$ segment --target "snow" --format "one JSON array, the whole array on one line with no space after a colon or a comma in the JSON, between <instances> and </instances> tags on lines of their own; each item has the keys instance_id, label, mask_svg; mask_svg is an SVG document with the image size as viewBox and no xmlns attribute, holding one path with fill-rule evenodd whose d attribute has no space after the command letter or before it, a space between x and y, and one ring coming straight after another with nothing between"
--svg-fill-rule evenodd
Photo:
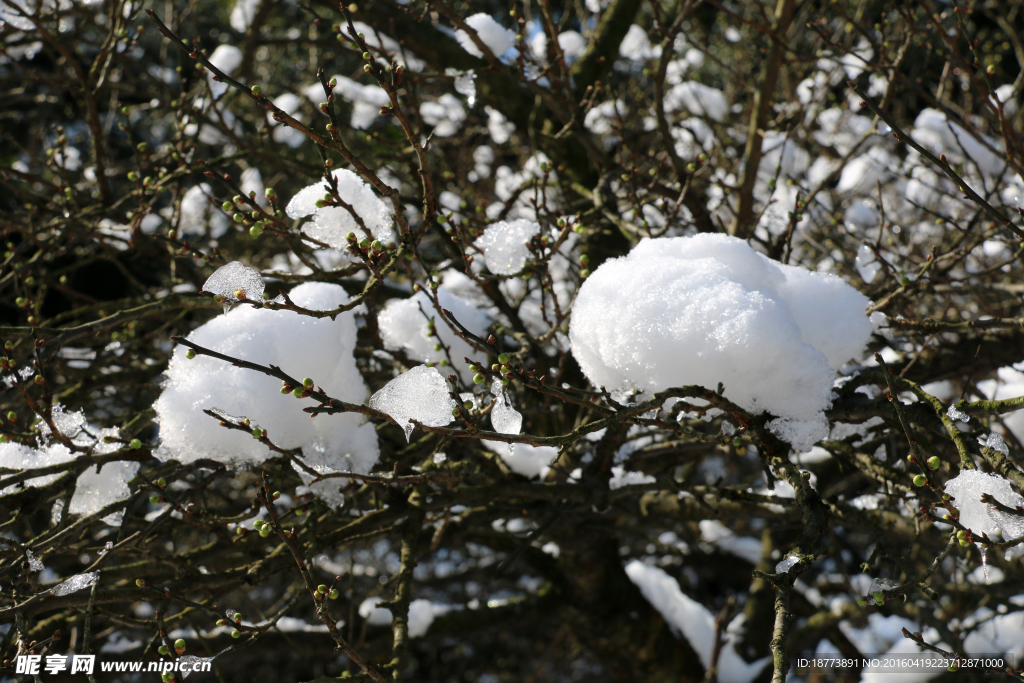
<instances>
[{"instance_id":1,"label":"snow","mask_svg":"<svg viewBox=\"0 0 1024 683\"><path fill-rule=\"evenodd\" d=\"M978 437L978 441L982 446L993 449L1005 455L1009 455L1009 449L1005 442L1000 434L993 432L984 437Z\"/></svg>"},{"instance_id":2,"label":"snow","mask_svg":"<svg viewBox=\"0 0 1024 683\"><path fill-rule=\"evenodd\" d=\"M231 12L229 20L232 29L241 33L245 32L255 17L256 12L260 4L261 0L237 0Z\"/></svg>"},{"instance_id":3,"label":"snow","mask_svg":"<svg viewBox=\"0 0 1024 683\"><path fill-rule=\"evenodd\" d=\"M75 575L51 589L52 595L57 596L64 596L92 586L96 583L99 577L99 571L94 571Z\"/></svg>"},{"instance_id":4,"label":"snow","mask_svg":"<svg viewBox=\"0 0 1024 683\"><path fill-rule=\"evenodd\" d=\"M97 473L95 467L90 467L79 475L74 495L71 500L69 514L84 516L93 514L114 502L128 498L131 492L127 483L133 479L138 468L138 462L107 462ZM61 443L56 443L33 448L17 443L9 442L0 445L0 467L17 471L45 467L74 461L77 455ZM83 432L72 440L79 445L92 445L95 453L107 453L116 450L121 444L107 444L102 441L103 436L117 436L117 430L100 430L95 441L88 433ZM35 477L24 483L29 486L44 486L60 478L64 473ZM113 514L102 520L115 527L120 524L120 514Z\"/></svg>"},{"instance_id":5,"label":"snow","mask_svg":"<svg viewBox=\"0 0 1024 683\"><path fill-rule=\"evenodd\" d=\"M999 176L1006 167L1006 162L998 155L994 153L959 124L948 120L944 113L935 109L927 108L919 113L915 121L911 137L936 155L944 154L952 161L968 159L976 164L981 173L990 176ZM999 150L1001 146L996 140L978 135L993 149Z\"/></svg>"},{"instance_id":6,"label":"snow","mask_svg":"<svg viewBox=\"0 0 1024 683\"><path fill-rule=\"evenodd\" d=\"M240 292L243 298L252 301L262 302L265 285L259 272L254 269L245 266L238 261L234 261L221 267L210 276L203 285L203 291L209 292L224 298L226 307L241 300L236 296L236 292Z\"/></svg>"},{"instance_id":7,"label":"snow","mask_svg":"<svg viewBox=\"0 0 1024 683\"><path fill-rule=\"evenodd\" d=\"M176 348L166 374L167 380L155 406L160 427L161 444L154 454L162 460L176 459L186 464L205 457L237 467L256 465L272 455L270 449L243 431L227 429L201 411L205 408L248 418L268 432L268 438L281 448L301 448L305 458L334 470L367 473L377 461L378 449L375 428L355 412L312 418L301 409L310 403L280 392L280 380L202 355L187 360L184 346ZM189 340L218 352L265 365L273 363L298 380L308 376L330 396L347 402L363 403L367 390L352 355L356 339L355 314L343 311L334 319L317 319L287 311L275 311L244 306L215 318L188 335ZM339 285L307 282L289 292L296 305L315 310L330 310L350 298ZM337 490L342 480L332 479L314 485L314 491Z\"/></svg>"},{"instance_id":8,"label":"snow","mask_svg":"<svg viewBox=\"0 0 1024 683\"><path fill-rule=\"evenodd\" d=\"M376 84L364 85L338 73L333 78L336 82L333 92L353 104L353 108L350 119L352 127L362 130L369 128L378 117L380 108L390 105L390 100L386 92ZM310 101L316 104L324 100L324 90L322 85L318 82L306 87L303 92Z\"/></svg>"},{"instance_id":9,"label":"snow","mask_svg":"<svg viewBox=\"0 0 1024 683\"><path fill-rule=\"evenodd\" d=\"M777 564L775 569L776 573L786 573L799 562L799 558L797 557L790 556L781 561Z\"/></svg>"},{"instance_id":10,"label":"snow","mask_svg":"<svg viewBox=\"0 0 1024 683\"><path fill-rule=\"evenodd\" d=\"M537 222L525 219L519 219L511 221L499 221L488 226L481 237L476 242L476 246L484 251L484 262L492 273L500 275L514 275L522 270L530 253L527 245L540 231L540 226Z\"/></svg>"},{"instance_id":11,"label":"snow","mask_svg":"<svg viewBox=\"0 0 1024 683\"><path fill-rule=\"evenodd\" d=\"M859 248L855 260L855 265L857 270L864 282L869 284L873 282L878 273L882 268L881 264L877 259L873 250L867 244L862 244Z\"/></svg>"},{"instance_id":12,"label":"snow","mask_svg":"<svg viewBox=\"0 0 1024 683\"><path fill-rule=\"evenodd\" d=\"M694 81L686 81L672 87L665 95L665 110L670 112L685 108L695 116L706 116L718 122L724 122L729 112L729 105L723 92L719 90Z\"/></svg>"},{"instance_id":13,"label":"snow","mask_svg":"<svg viewBox=\"0 0 1024 683\"><path fill-rule=\"evenodd\" d=\"M392 616L390 609L376 606L384 600L379 597L370 597L363 601L358 608L359 615L366 620L369 625L376 626L387 626L391 624Z\"/></svg>"},{"instance_id":14,"label":"snow","mask_svg":"<svg viewBox=\"0 0 1024 683\"><path fill-rule=\"evenodd\" d=\"M674 632L684 636L698 656L705 669L710 665L714 646L715 632L714 617L709 610L683 593L677 581L660 568L649 566L637 560L633 560L625 568L626 573L648 601L664 618ZM721 649L718 661L718 682L723 683L750 683L759 675L769 661L766 657L748 664L735 650L735 636L727 641ZM742 616L735 618L727 631L731 632L742 623Z\"/></svg>"},{"instance_id":15,"label":"snow","mask_svg":"<svg viewBox=\"0 0 1024 683\"><path fill-rule=\"evenodd\" d=\"M244 57L242 51L237 47L226 44L220 44L209 57L209 62L221 71L229 75L233 73L242 63Z\"/></svg>"},{"instance_id":16,"label":"snow","mask_svg":"<svg viewBox=\"0 0 1024 683\"><path fill-rule=\"evenodd\" d=\"M642 27L636 24L632 24L619 45L619 52L621 56L632 61L645 61L654 56L651 44L647 34Z\"/></svg>"},{"instance_id":17,"label":"snow","mask_svg":"<svg viewBox=\"0 0 1024 683\"><path fill-rule=\"evenodd\" d=\"M1011 366L998 369L997 374L997 379L978 381L978 389L990 400L1003 400L1024 395L1024 374ZM1024 410L1016 410L1004 416L1003 421L1007 427L1019 441L1024 441Z\"/></svg>"},{"instance_id":18,"label":"snow","mask_svg":"<svg viewBox=\"0 0 1024 683\"><path fill-rule=\"evenodd\" d=\"M985 473L975 470L963 469L955 478L946 482L943 491L953 497L955 505L960 513L959 522L976 534L986 534L991 538L1001 528L1003 539L1009 540L1024 536L1024 517L1008 514L981 502L981 496L987 493L1007 507L1024 506L1024 497L1013 490L1010 481L998 475Z\"/></svg>"},{"instance_id":19,"label":"snow","mask_svg":"<svg viewBox=\"0 0 1024 683\"><path fill-rule=\"evenodd\" d=\"M178 228L182 236L205 236L208 228L210 236L216 239L222 236L228 229L230 221L220 208L211 199L212 190L207 183L202 183L187 190L182 198L180 206L180 220Z\"/></svg>"},{"instance_id":20,"label":"snow","mask_svg":"<svg viewBox=\"0 0 1024 683\"><path fill-rule=\"evenodd\" d=\"M656 478L651 475L647 475L641 472L635 471L626 471L623 466L613 466L611 469L612 476L609 480L609 490L616 490L628 486L652 483L656 483Z\"/></svg>"},{"instance_id":21,"label":"snow","mask_svg":"<svg viewBox=\"0 0 1024 683\"><path fill-rule=\"evenodd\" d=\"M403 428L408 442L414 427L412 420L424 425L437 427L448 425L453 419L452 412L459 404L450 397L448 383L436 368L419 365L393 379L371 397L369 403L370 407L385 413L394 419Z\"/></svg>"},{"instance_id":22,"label":"snow","mask_svg":"<svg viewBox=\"0 0 1024 683\"><path fill-rule=\"evenodd\" d=\"M720 522L716 520L701 520L698 525L703 541L717 547L722 551L743 559L753 565L757 565L760 560L762 552L762 543L758 539L747 536L738 536Z\"/></svg>"},{"instance_id":23,"label":"snow","mask_svg":"<svg viewBox=\"0 0 1024 683\"><path fill-rule=\"evenodd\" d=\"M466 18L465 23L476 32L480 40L495 56L499 57L512 48L515 42L515 33L505 28L489 15L484 13L479 13ZM469 53L476 57L483 58L483 54L466 31L460 29L455 32L455 36L460 45Z\"/></svg>"},{"instance_id":24,"label":"snow","mask_svg":"<svg viewBox=\"0 0 1024 683\"><path fill-rule=\"evenodd\" d=\"M30 571L36 572L43 571L45 568L44 564L33 554L31 550L26 550L25 554L29 567Z\"/></svg>"},{"instance_id":25,"label":"snow","mask_svg":"<svg viewBox=\"0 0 1024 683\"><path fill-rule=\"evenodd\" d=\"M314 215L313 224L307 223L303 226L304 234L321 241L338 250L346 250L348 243L346 237L349 232L354 232L359 240L367 236L350 212L341 206L317 207L315 203L331 191L325 180L306 187L296 193L286 207L286 214L293 219ZM350 205L374 238L386 244L393 239L392 224L388 207L358 175L348 169L338 169L331 174L337 182L339 197Z\"/></svg>"},{"instance_id":26,"label":"snow","mask_svg":"<svg viewBox=\"0 0 1024 683\"><path fill-rule=\"evenodd\" d=\"M424 362L436 362L446 358L444 350L433 350L438 340L449 349L451 360L465 381L471 379L472 375L462 360L467 357L472 358L478 354L468 343L455 334L436 309L428 295L421 291L408 298L390 300L378 316L378 324L385 347L390 350L404 350L410 358ZM487 313L442 286L435 290L440 307L451 312L456 320L477 336L485 336L492 319ZM429 336L428 318L434 318L436 337Z\"/></svg>"},{"instance_id":27,"label":"snow","mask_svg":"<svg viewBox=\"0 0 1024 683\"><path fill-rule=\"evenodd\" d=\"M988 619L982 620L979 626L964 639L964 652L973 655L991 655L997 653L1015 655L1018 664L1024 656L1024 612L1017 611L1007 614L995 615Z\"/></svg>"},{"instance_id":28,"label":"snow","mask_svg":"<svg viewBox=\"0 0 1024 683\"><path fill-rule=\"evenodd\" d=\"M778 417L772 428L803 451L828 432L823 412L829 406L835 369L851 358L859 357L874 328L864 313L869 301L840 278L780 264L754 252L745 241L717 234L702 234L697 236L642 240L627 256L606 261L582 284L573 305L570 333L573 354L591 383L611 390L641 389L655 391L690 384L714 387L723 382L726 397L755 414L765 410Z\"/></svg>"},{"instance_id":29,"label":"snow","mask_svg":"<svg viewBox=\"0 0 1024 683\"><path fill-rule=\"evenodd\" d=\"M550 446L535 446L523 443L516 444L514 450L508 448L508 444L493 441L483 440L483 445L500 456L507 466L515 473L530 479L537 477L545 479L552 463L558 455L558 449Z\"/></svg>"},{"instance_id":30,"label":"snow","mask_svg":"<svg viewBox=\"0 0 1024 683\"><path fill-rule=\"evenodd\" d=\"M425 123L434 127L433 135L440 137L449 137L456 134L461 128L463 122L466 118L466 113L459 99L450 93L445 93L438 98L436 102L425 101L420 104L420 115Z\"/></svg>"},{"instance_id":31,"label":"snow","mask_svg":"<svg viewBox=\"0 0 1024 683\"><path fill-rule=\"evenodd\" d=\"M508 141L511 135L516 129L515 125L511 122L499 111L489 106L485 106L485 111L488 116L487 129L492 140L495 144L500 145Z\"/></svg>"}]
</instances>

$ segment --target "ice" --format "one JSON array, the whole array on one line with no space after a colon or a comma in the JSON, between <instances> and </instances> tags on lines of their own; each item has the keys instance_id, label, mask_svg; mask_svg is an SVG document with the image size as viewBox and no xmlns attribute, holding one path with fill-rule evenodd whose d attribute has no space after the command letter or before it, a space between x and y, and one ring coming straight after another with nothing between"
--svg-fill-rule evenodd
<instances>
[{"instance_id":1,"label":"ice","mask_svg":"<svg viewBox=\"0 0 1024 683\"><path fill-rule=\"evenodd\" d=\"M468 343L454 333L449 325L434 307L428 295L421 291L411 297L389 301L378 316L378 323L382 339L386 348L392 350L405 350L409 357L423 362L436 362L446 358L444 350L433 350L438 340L449 349L450 359L465 381L473 377L463 359L467 357L472 358L478 354ZM456 320L477 336L484 337L491 320L489 315L464 299L453 294L442 285L436 291L438 301L442 309L451 311ZM428 318L433 318L436 337L429 336Z\"/></svg>"},{"instance_id":2,"label":"ice","mask_svg":"<svg viewBox=\"0 0 1024 683\"><path fill-rule=\"evenodd\" d=\"M345 250L348 244L346 237L349 232L354 232L359 240L367 236L348 209L339 206L317 207L316 202L330 192L325 180L298 191L286 207L286 214L293 219L314 215L314 222L303 225L303 232L309 236L325 243L336 249ZM391 241L393 237L389 208L358 175L348 169L338 169L332 174L337 183L339 197L351 206L374 238L386 243Z\"/></svg>"},{"instance_id":3,"label":"ice","mask_svg":"<svg viewBox=\"0 0 1024 683\"><path fill-rule=\"evenodd\" d=\"M265 285L259 272L252 268L247 267L237 261L233 261L215 271L204 283L202 290L224 298L224 307L225 313L230 309L231 305L241 300L235 293L241 291L241 298L262 303Z\"/></svg>"},{"instance_id":4,"label":"ice","mask_svg":"<svg viewBox=\"0 0 1024 683\"><path fill-rule=\"evenodd\" d=\"M79 435L86 424L86 418L84 411L70 412L59 402L54 402L51 409L51 418L55 426L60 433L69 439L73 439ZM39 423L39 430L42 435L47 437L51 435L50 426L44 422Z\"/></svg>"},{"instance_id":5,"label":"ice","mask_svg":"<svg viewBox=\"0 0 1024 683\"><path fill-rule=\"evenodd\" d=\"M96 583L99 577L99 571L94 571L75 575L50 590L54 596L64 596L92 586Z\"/></svg>"},{"instance_id":6,"label":"ice","mask_svg":"<svg viewBox=\"0 0 1024 683\"><path fill-rule=\"evenodd\" d=\"M36 572L45 570L44 564L33 554L31 550L26 550L25 556L28 562L30 571Z\"/></svg>"},{"instance_id":7,"label":"ice","mask_svg":"<svg viewBox=\"0 0 1024 683\"><path fill-rule=\"evenodd\" d=\"M476 241L476 246L484 250L484 261L491 272L500 275L512 275L522 270L530 253L527 245L540 231L540 225L533 220L519 219L519 220L494 222L486 228L483 235Z\"/></svg>"},{"instance_id":8,"label":"ice","mask_svg":"<svg viewBox=\"0 0 1024 683\"><path fill-rule=\"evenodd\" d=\"M867 602L872 605L877 603L876 602L873 597L876 592L891 590L900 586L897 582L887 579L874 578L871 582L867 595Z\"/></svg>"},{"instance_id":9,"label":"ice","mask_svg":"<svg viewBox=\"0 0 1024 683\"><path fill-rule=\"evenodd\" d=\"M205 457L237 467L253 466L274 455L270 449L247 433L224 428L201 410L218 408L230 415L244 415L268 431L268 437L281 448L303 448L303 456L337 470L367 474L379 458L375 428L355 412L312 418L301 409L313 403L280 393L281 381L258 372L236 367L229 363L201 355L189 360L182 345L175 350L166 374L167 380L155 405L162 443L155 453L162 460L175 459L186 464ZM244 306L218 316L193 332L187 338L202 346L256 363L277 365L297 379L309 377L331 397L351 403L363 403L368 392L352 355L356 340L356 324L353 312L341 312L335 319L301 316L289 311L275 311ZM291 290L290 298L299 306L315 310L331 310L350 298L341 286L324 283L305 283Z\"/></svg>"},{"instance_id":10,"label":"ice","mask_svg":"<svg viewBox=\"0 0 1024 683\"><path fill-rule=\"evenodd\" d=\"M777 574L782 573L786 573L799 562L799 557L789 556L784 559L776 565L775 571Z\"/></svg>"},{"instance_id":11,"label":"ice","mask_svg":"<svg viewBox=\"0 0 1024 683\"><path fill-rule=\"evenodd\" d=\"M65 503L63 498L58 498L54 503L51 509L51 524L55 526L59 525L62 520Z\"/></svg>"},{"instance_id":12,"label":"ice","mask_svg":"<svg viewBox=\"0 0 1024 683\"><path fill-rule=\"evenodd\" d=\"M239 614L238 612L230 608L225 611L226 618L231 621L235 621L235 615Z\"/></svg>"},{"instance_id":13,"label":"ice","mask_svg":"<svg viewBox=\"0 0 1024 683\"><path fill-rule=\"evenodd\" d=\"M644 564L637 559L626 565L625 570L631 581L638 587L645 598L663 617L674 633L679 634L686 638L705 668L710 666L715 643L715 618L708 609L682 592L677 581L662 569ZM719 654L717 674L719 683L750 683L759 675L769 661L767 657L748 663L735 651L736 636L726 640ZM743 616L736 617L726 630L728 634L735 634L742 626Z\"/></svg>"},{"instance_id":14,"label":"ice","mask_svg":"<svg viewBox=\"0 0 1024 683\"><path fill-rule=\"evenodd\" d=\"M950 405L946 414L952 420L966 423L970 421L970 416L966 413L957 409L955 405Z\"/></svg>"},{"instance_id":15,"label":"ice","mask_svg":"<svg viewBox=\"0 0 1024 683\"><path fill-rule=\"evenodd\" d=\"M366 620L369 625L378 626L387 626L391 624L392 616L390 609L376 606L383 601L381 597L370 597L363 601L358 608L359 615Z\"/></svg>"},{"instance_id":16,"label":"ice","mask_svg":"<svg viewBox=\"0 0 1024 683\"><path fill-rule=\"evenodd\" d=\"M452 412L459 404L450 397L448 383L436 368L419 365L393 379L371 397L369 403L370 407L385 413L394 419L403 428L408 442L414 427L413 420L423 425L436 427L448 425L453 419Z\"/></svg>"},{"instance_id":17,"label":"ice","mask_svg":"<svg viewBox=\"0 0 1024 683\"><path fill-rule=\"evenodd\" d=\"M987 494L1007 507L1024 506L1024 498L1013 489L1009 480L995 474L983 473L977 470L963 469L955 478L946 482L944 491L954 498L954 503L960 513L959 522L976 534L986 534L991 538L1000 528L1004 539L1010 540L1024 536L1024 517L1003 512L987 504L981 502L982 495Z\"/></svg>"},{"instance_id":18,"label":"ice","mask_svg":"<svg viewBox=\"0 0 1024 683\"><path fill-rule=\"evenodd\" d=\"M182 679L187 678L194 670L199 671L203 670L203 665L207 662L212 662L215 657L200 657L193 655L184 655L178 658L179 671ZM246 0L239 0L243 2Z\"/></svg>"},{"instance_id":19,"label":"ice","mask_svg":"<svg viewBox=\"0 0 1024 683\"><path fill-rule=\"evenodd\" d=\"M551 464L558 455L558 449L550 446L535 446L523 443L515 444L516 448L512 450L505 443L483 440L483 445L500 456L507 466L515 473L530 479L537 477L543 480L547 475Z\"/></svg>"},{"instance_id":20,"label":"ice","mask_svg":"<svg viewBox=\"0 0 1024 683\"><path fill-rule=\"evenodd\" d=\"M729 437L733 436L736 430L735 426L728 421L724 420L721 425L721 431L724 436Z\"/></svg>"},{"instance_id":21,"label":"ice","mask_svg":"<svg viewBox=\"0 0 1024 683\"><path fill-rule=\"evenodd\" d=\"M492 383L491 392L494 397L494 403L490 415L491 422L495 431L499 433L517 435L521 433L522 415L513 408L510 397L499 379L495 378ZM515 443L509 443L508 448L510 454L514 453Z\"/></svg>"},{"instance_id":22,"label":"ice","mask_svg":"<svg viewBox=\"0 0 1024 683\"><path fill-rule=\"evenodd\" d=\"M17 370L17 380L13 373L5 376L3 380L7 388L13 388L18 380L24 382L29 380L35 373L34 369L30 366L27 365Z\"/></svg>"},{"instance_id":23,"label":"ice","mask_svg":"<svg viewBox=\"0 0 1024 683\"><path fill-rule=\"evenodd\" d=\"M706 116L718 122L723 122L727 117L729 110L728 102L723 92L719 90L694 81L686 81L672 87L665 95L665 109L670 112L685 108L693 115L699 117Z\"/></svg>"},{"instance_id":24,"label":"ice","mask_svg":"<svg viewBox=\"0 0 1024 683\"><path fill-rule=\"evenodd\" d=\"M440 137L449 137L456 134L461 128L462 124L466 117L466 113L460 101L454 96L449 93L444 93L435 102L427 101L422 102L420 106L420 115L424 122L433 127L433 135Z\"/></svg>"},{"instance_id":25,"label":"ice","mask_svg":"<svg viewBox=\"0 0 1024 683\"><path fill-rule=\"evenodd\" d=\"M204 182L187 190L181 199L179 231L182 236L205 236L208 228L210 236L216 239L222 236L227 230L231 223L220 207L215 205L210 196L212 191L209 185Z\"/></svg>"},{"instance_id":26,"label":"ice","mask_svg":"<svg viewBox=\"0 0 1024 683\"><path fill-rule=\"evenodd\" d=\"M1009 455L1009 449L1007 445L1000 434L992 432L985 437L978 437L978 442L985 447L991 448L1005 455Z\"/></svg>"},{"instance_id":27,"label":"ice","mask_svg":"<svg viewBox=\"0 0 1024 683\"><path fill-rule=\"evenodd\" d=\"M745 241L717 234L702 234L697 236L642 240L627 256L605 261L582 285L573 304L569 336L573 354L590 381L597 386L655 391L690 384L714 387L722 381L726 397L753 413L768 412L780 418L773 428L804 451L829 432L823 412L830 404L834 370L851 358L859 357L874 328L865 314L868 300L838 277L782 265L754 252Z\"/></svg>"},{"instance_id":28,"label":"ice","mask_svg":"<svg viewBox=\"0 0 1024 683\"><path fill-rule=\"evenodd\" d=\"M495 57L499 57L512 48L515 42L515 33L505 28L489 15L484 13L479 13L466 18L465 23L476 32L481 42L493 53ZM483 58L483 54L466 31L460 29L455 32L456 39L467 52L476 57Z\"/></svg>"},{"instance_id":29,"label":"ice","mask_svg":"<svg viewBox=\"0 0 1024 683\"><path fill-rule=\"evenodd\" d=\"M467 103L471 108L475 106L476 100L476 73L472 69L464 72L451 68L446 68L445 75L454 79L454 87L456 91L467 98Z\"/></svg>"}]
</instances>

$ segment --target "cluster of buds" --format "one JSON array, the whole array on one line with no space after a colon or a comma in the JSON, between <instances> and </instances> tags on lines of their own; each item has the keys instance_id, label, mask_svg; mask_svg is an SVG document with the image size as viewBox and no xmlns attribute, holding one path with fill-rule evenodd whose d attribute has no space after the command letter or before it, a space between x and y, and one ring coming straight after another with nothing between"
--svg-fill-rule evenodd
<instances>
[{"instance_id":1,"label":"cluster of buds","mask_svg":"<svg viewBox=\"0 0 1024 683\"><path fill-rule=\"evenodd\" d=\"M314 598L318 601L322 601L325 597L331 600L336 600L339 596L339 591L335 588L330 588L324 584L320 584L314 593Z\"/></svg>"},{"instance_id":2,"label":"cluster of buds","mask_svg":"<svg viewBox=\"0 0 1024 683\"><path fill-rule=\"evenodd\" d=\"M258 520L254 521L253 526L259 533L260 537L267 537L271 534L273 530L272 525L262 520Z\"/></svg>"}]
</instances>

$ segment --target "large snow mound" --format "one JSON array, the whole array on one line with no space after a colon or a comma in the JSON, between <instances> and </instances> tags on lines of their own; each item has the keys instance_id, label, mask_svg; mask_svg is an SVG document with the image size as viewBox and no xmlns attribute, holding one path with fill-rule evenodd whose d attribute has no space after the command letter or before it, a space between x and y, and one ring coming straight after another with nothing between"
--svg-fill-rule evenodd
<instances>
[{"instance_id":1,"label":"large snow mound","mask_svg":"<svg viewBox=\"0 0 1024 683\"><path fill-rule=\"evenodd\" d=\"M713 388L722 381L728 398L751 412L766 411L782 419L773 424L777 434L805 450L828 432L822 411L829 407L834 370L861 353L873 330L865 311L869 300L837 277L784 265L758 254L743 240L714 233L691 236L642 240L628 255L605 262L582 284L572 310L570 333L573 353L590 382L611 390L642 389L655 391L691 383Z\"/></svg>"},{"instance_id":2,"label":"large snow mound","mask_svg":"<svg viewBox=\"0 0 1024 683\"><path fill-rule=\"evenodd\" d=\"M270 441L285 449L301 448L307 461L320 472L339 471L368 472L379 458L375 429L358 414L321 415L313 419L301 409L311 403L280 392L281 381L204 355L187 360L185 347L178 347L171 359L164 388L156 404L162 442L155 455L188 463L206 457L238 467L256 464L273 455L269 449L246 432L224 428L201 410L216 408L231 416L248 417L254 425L267 430ZM203 347L260 364L275 364L295 378L311 377L329 396L349 402L364 403L368 392L352 356L357 336L353 312L343 312L334 319L316 319L286 311L274 311L243 306L215 318L190 334L188 339ZM313 310L329 310L350 298L339 285L307 282L289 292L294 303ZM343 480L331 479L314 485L314 491L336 490Z\"/></svg>"}]
</instances>

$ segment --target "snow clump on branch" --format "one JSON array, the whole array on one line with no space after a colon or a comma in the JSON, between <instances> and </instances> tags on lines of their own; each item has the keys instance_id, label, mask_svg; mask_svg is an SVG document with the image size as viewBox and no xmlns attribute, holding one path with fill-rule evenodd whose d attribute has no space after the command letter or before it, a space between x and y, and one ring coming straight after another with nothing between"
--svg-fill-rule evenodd
<instances>
[{"instance_id":1,"label":"snow clump on branch","mask_svg":"<svg viewBox=\"0 0 1024 683\"><path fill-rule=\"evenodd\" d=\"M476 32L481 41L495 56L499 57L512 48L515 42L515 34L502 26L488 14L479 13L466 18L465 23ZM467 52L476 57L483 58L483 54L466 31L460 29L454 34L459 43Z\"/></svg>"},{"instance_id":2,"label":"snow clump on branch","mask_svg":"<svg viewBox=\"0 0 1024 683\"><path fill-rule=\"evenodd\" d=\"M573 307L570 332L573 354L591 383L612 390L642 389L656 391L691 384L714 387L723 382L726 397L754 414L766 411L778 417L769 425L777 435L804 451L829 433L823 411L829 407L835 369L861 353L873 330L865 312L869 300L837 277L784 265L754 252L745 241L722 235L703 234L691 237L644 239L626 256L605 262L583 283Z\"/></svg>"},{"instance_id":3,"label":"snow clump on branch","mask_svg":"<svg viewBox=\"0 0 1024 683\"><path fill-rule=\"evenodd\" d=\"M338 169L332 174L337 183L338 196L351 207L355 214L344 206L318 206L331 191L325 180L309 186L296 193L285 209L289 218L296 219L313 215L313 224L308 223L303 226L303 233L343 252L348 246L346 235L352 231L359 241L367 236L363 226L374 238L386 243L393 240L392 223L388 207L358 175L348 169Z\"/></svg>"},{"instance_id":4,"label":"snow clump on branch","mask_svg":"<svg viewBox=\"0 0 1024 683\"><path fill-rule=\"evenodd\" d=\"M155 405L162 443L155 453L162 460L176 459L186 464L205 457L239 467L254 465L273 455L270 449L246 431L227 428L201 411L215 409L226 418L249 419L248 427L265 429L271 442L284 449L303 449L303 457L312 468L322 473L333 471L369 472L379 457L376 431L360 414L346 413L312 418L302 410L309 402L295 400L291 393L281 394L281 380L207 356L187 357L187 348L179 345L171 359L163 392ZM363 403L368 392L352 355L356 340L356 324L352 311L342 312L334 320L297 315L289 311L279 311L243 306L219 316L192 332L187 338L198 345L237 358L265 365L273 363L295 378L311 377L328 396L348 402ZM339 285L308 282L293 289L289 296L295 304L311 310L332 310L350 297ZM335 478L314 484L314 492L335 491L345 481Z\"/></svg>"},{"instance_id":5,"label":"snow clump on branch","mask_svg":"<svg viewBox=\"0 0 1024 683\"><path fill-rule=\"evenodd\" d=\"M995 474L984 473L977 470L963 469L955 478L945 482L944 491L954 498L954 503L960 514L959 522L976 534L987 534L990 538L1000 529L1005 540L1012 540L1024 535L1024 517L1003 511L982 501L982 496L989 495L1003 505L1012 508L1024 505L1024 498L1013 489L1009 480Z\"/></svg>"}]
</instances>

